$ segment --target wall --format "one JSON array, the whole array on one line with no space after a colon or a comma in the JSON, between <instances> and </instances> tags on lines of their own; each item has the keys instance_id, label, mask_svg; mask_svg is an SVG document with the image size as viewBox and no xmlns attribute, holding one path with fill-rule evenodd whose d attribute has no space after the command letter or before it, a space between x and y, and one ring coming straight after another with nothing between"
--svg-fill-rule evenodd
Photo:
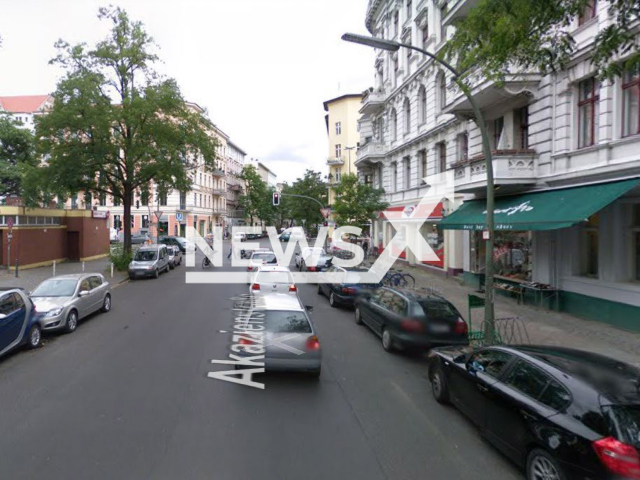
<instances>
[{"instance_id":1,"label":"wall","mask_svg":"<svg viewBox=\"0 0 640 480\"><path fill-rule=\"evenodd\" d=\"M67 230L65 226L52 226L47 228L35 227L14 227L12 231L13 235L11 247L11 267L15 266L17 258L21 266L25 266L67 258ZM8 266L8 229L4 228L0 232L2 239L2 266Z\"/></svg>"},{"instance_id":2,"label":"wall","mask_svg":"<svg viewBox=\"0 0 640 480\"><path fill-rule=\"evenodd\" d=\"M80 240L80 250L79 252L80 260L100 255L108 254L110 245L109 236L109 230L106 219L101 219L89 217L81 217L73 216L66 219L67 229L68 232L79 232Z\"/></svg>"}]
</instances>

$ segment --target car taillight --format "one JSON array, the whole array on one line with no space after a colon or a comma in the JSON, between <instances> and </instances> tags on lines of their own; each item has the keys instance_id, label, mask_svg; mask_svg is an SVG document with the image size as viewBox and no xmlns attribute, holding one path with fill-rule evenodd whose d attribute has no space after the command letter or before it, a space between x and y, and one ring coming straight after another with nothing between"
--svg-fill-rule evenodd
<instances>
[{"instance_id":1,"label":"car taillight","mask_svg":"<svg viewBox=\"0 0 640 480\"><path fill-rule=\"evenodd\" d=\"M612 437L607 437L593 442L592 445L600 459L607 469L614 473L626 478L635 479L640 479L640 456L637 449L630 445L623 443Z\"/></svg>"},{"instance_id":2,"label":"car taillight","mask_svg":"<svg viewBox=\"0 0 640 480\"><path fill-rule=\"evenodd\" d=\"M424 327L422 323L420 321L413 319L406 319L402 321L400 325L402 330L404 330L410 332L420 332L424 331Z\"/></svg>"},{"instance_id":3,"label":"car taillight","mask_svg":"<svg viewBox=\"0 0 640 480\"><path fill-rule=\"evenodd\" d=\"M254 269L253 268L252 266L248 266L247 269L248 272L250 272Z\"/></svg>"},{"instance_id":4,"label":"car taillight","mask_svg":"<svg viewBox=\"0 0 640 480\"><path fill-rule=\"evenodd\" d=\"M309 271L313 271L312 272L316 271L316 267L314 266L309 266L311 267L307 267L308 272Z\"/></svg>"},{"instance_id":5,"label":"car taillight","mask_svg":"<svg viewBox=\"0 0 640 480\"><path fill-rule=\"evenodd\" d=\"M314 335L309 337L308 338L306 342L306 346L308 350L318 350L320 349L320 345L318 337Z\"/></svg>"},{"instance_id":6,"label":"car taillight","mask_svg":"<svg viewBox=\"0 0 640 480\"><path fill-rule=\"evenodd\" d=\"M252 286L252 290L255 291L259 291L261 289L260 284L253 284Z\"/></svg>"},{"instance_id":7,"label":"car taillight","mask_svg":"<svg viewBox=\"0 0 640 480\"><path fill-rule=\"evenodd\" d=\"M241 345L253 345L257 344L255 342L245 338L241 336L238 343Z\"/></svg>"},{"instance_id":8,"label":"car taillight","mask_svg":"<svg viewBox=\"0 0 640 480\"><path fill-rule=\"evenodd\" d=\"M461 318L458 318L454 327L454 333L459 335L466 334L468 331L468 326L466 322Z\"/></svg>"},{"instance_id":9,"label":"car taillight","mask_svg":"<svg viewBox=\"0 0 640 480\"><path fill-rule=\"evenodd\" d=\"M354 294L356 293L356 289L351 287L343 287L341 291L346 294Z\"/></svg>"},{"instance_id":10,"label":"car taillight","mask_svg":"<svg viewBox=\"0 0 640 480\"><path fill-rule=\"evenodd\" d=\"M296 285L292 284L289 287L289 291L292 292L296 292L297 290L297 289Z\"/></svg>"}]
</instances>

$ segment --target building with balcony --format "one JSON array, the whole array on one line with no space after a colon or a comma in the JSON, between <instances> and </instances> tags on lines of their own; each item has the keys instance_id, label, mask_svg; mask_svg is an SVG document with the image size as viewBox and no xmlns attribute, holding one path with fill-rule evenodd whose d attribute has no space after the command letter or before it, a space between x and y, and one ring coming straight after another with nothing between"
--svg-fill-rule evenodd
<instances>
[{"instance_id":1,"label":"building with balcony","mask_svg":"<svg viewBox=\"0 0 640 480\"><path fill-rule=\"evenodd\" d=\"M226 194L227 216L229 226L240 225L245 225L244 212L240 209L239 200L244 191L244 181L240 177L245 164L246 152L229 140L228 144L229 148L229 155L227 163L227 174L226 178L227 188Z\"/></svg>"},{"instance_id":2,"label":"building with balcony","mask_svg":"<svg viewBox=\"0 0 640 480\"><path fill-rule=\"evenodd\" d=\"M355 164L358 149L360 145L360 137L358 121L360 117L362 94L346 94L323 102L327 132L329 153L326 162L329 171L327 176L329 185L328 198L329 205L333 205L335 195L333 185L339 183L343 174L356 173L357 171ZM328 220L333 227L333 219L331 215Z\"/></svg>"},{"instance_id":3,"label":"building with balcony","mask_svg":"<svg viewBox=\"0 0 640 480\"><path fill-rule=\"evenodd\" d=\"M471 92L484 114L490 136L496 192L496 226L494 262L499 284L524 287L526 301L535 300L566 312L640 330L640 72L629 72L614 82L598 82L588 56L594 38L610 21L605 2L597 2L570 25L576 42L575 54L566 71L556 73L512 71L502 84L471 76ZM441 258L441 264L429 266L463 276L466 282L481 285L485 264L483 232L485 215L486 169L480 132L472 119L470 104L452 82L450 75L426 56L402 47L398 52L376 51L373 87L362 97L360 125L361 143L356 163L360 177L384 189L392 209L411 209L429 189L430 179L447 172L455 187L455 197L465 202L456 210L443 200L442 218L428 218L420 231ZM370 0L365 23L374 36L392 39L437 52L453 32L455 20L467 14L477 0ZM378 218L374 223L373 242L384 248L396 232L390 223ZM534 286L550 287L541 292ZM408 252L407 261L416 261Z\"/></svg>"}]
</instances>

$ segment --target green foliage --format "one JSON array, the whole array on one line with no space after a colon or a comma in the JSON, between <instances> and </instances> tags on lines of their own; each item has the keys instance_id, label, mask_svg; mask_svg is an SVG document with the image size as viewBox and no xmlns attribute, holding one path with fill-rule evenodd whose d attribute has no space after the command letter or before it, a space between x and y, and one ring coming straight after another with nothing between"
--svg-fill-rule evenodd
<instances>
[{"instance_id":1,"label":"green foliage","mask_svg":"<svg viewBox=\"0 0 640 480\"><path fill-rule=\"evenodd\" d=\"M245 217L249 219L252 225L256 220L262 220L268 225L272 224L274 217L274 208L272 204L272 191L261 177L256 169L253 165L246 165L243 169L240 177L245 183L245 189L244 194L239 197L239 205L244 209Z\"/></svg>"},{"instance_id":2,"label":"green foliage","mask_svg":"<svg viewBox=\"0 0 640 480\"><path fill-rule=\"evenodd\" d=\"M114 268L119 271L126 271L133 257L131 251L126 251L122 244L116 244L111 247L111 250L109 256L110 262L114 264Z\"/></svg>"},{"instance_id":3,"label":"green foliage","mask_svg":"<svg viewBox=\"0 0 640 480\"><path fill-rule=\"evenodd\" d=\"M501 80L505 74L517 67L546 73L565 68L576 47L575 39L568 28L592 0L480 0L467 15L456 22L456 32L440 52L441 57L457 62L458 70L464 73L476 72L486 78ZM612 22L606 27L600 30L595 38L592 61L601 77L610 79L621 74L624 70L640 64L640 56L636 36L630 27L640 13L640 0L610 0L609 12Z\"/></svg>"},{"instance_id":4,"label":"green foliage","mask_svg":"<svg viewBox=\"0 0 640 480\"><path fill-rule=\"evenodd\" d=\"M341 177L340 183L334 188L336 195L336 199L333 206L333 210L337 222L339 226L344 226L349 225L361 228L375 218L379 212L385 210L389 205L382 200L383 190L373 188L372 186L359 182L356 174L346 174Z\"/></svg>"},{"instance_id":5,"label":"green foliage","mask_svg":"<svg viewBox=\"0 0 640 480\"><path fill-rule=\"evenodd\" d=\"M317 225L323 223L324 219L316 202L303 198L289 197L287 201L290 217L295 220L297 225L304 225L308 233L313 234ZM321 172L316 172L312 170L306 170L303 178L298 178L291 187L283 191L283 193L302 195L316 199L323 205L327 205L328 199L327 184L323 181ZM283 198L287 199L286 194Z\"/></svg>"},{"instance_id":6,"label":"green foliage","mask_svg":"<svg viewBox=\"0 0 640 480\"><path fill-rule=\"evenodd\" d=\"M99 18L113 25L108 36L90 49L86 44L70 45L62 40L55 43L59 54L50 62L61 67L65 73L54 94L54 105L49 113L39 118L36 125L40 153L47 156L48 161L33 178L32 184L41 183L41 189L30 192L32 204L44 201L43 192L52 192L64 196L88 190L96 195L103 193L120 199L124 208L124 243L126 252L130 250L130 211L134 192L147 188L152 181L166 189L189 190L191 185L190 171L200 165L210 169L215 168L217 140L210 133L212 125L205 117L186 103L175 80L162 77L152 69L158 60L152 38L145 32L142 23L130 20L126 12L118 8L101 8Z\"/></svg>"},{"instance_id":7,"label":"green foliage","mask_svg":"<svg viewBox=\"0 0 640 480\"><path fill-rule=\"evenodd\" d=\"M35 145L34 138L30 131L21 127L21 122L16 121L7 115L0 115L0 196L15 195L22 195L22 184L25 177L29 170L33 168L37 163L35 155Z\"/></svg>"}]
</instances>

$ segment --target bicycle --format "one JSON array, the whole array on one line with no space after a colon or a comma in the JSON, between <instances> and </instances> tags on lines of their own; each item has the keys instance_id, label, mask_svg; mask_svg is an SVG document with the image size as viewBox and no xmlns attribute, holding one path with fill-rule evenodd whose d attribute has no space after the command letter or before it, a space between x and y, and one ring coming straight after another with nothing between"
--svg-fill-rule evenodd
<instances>
[{"instance_id":1,"label":"bicycle","mask_svg":"<svg viewBox=\"0 0 640 480\"><path fill-rule=\"evenodd\" d=\"M415 278L411 275L402 273L402 271L398 271L394 273L391 270L385 274L382 281L385 286L414 289L416 284Z\"/></svg>"}]
</instances>

